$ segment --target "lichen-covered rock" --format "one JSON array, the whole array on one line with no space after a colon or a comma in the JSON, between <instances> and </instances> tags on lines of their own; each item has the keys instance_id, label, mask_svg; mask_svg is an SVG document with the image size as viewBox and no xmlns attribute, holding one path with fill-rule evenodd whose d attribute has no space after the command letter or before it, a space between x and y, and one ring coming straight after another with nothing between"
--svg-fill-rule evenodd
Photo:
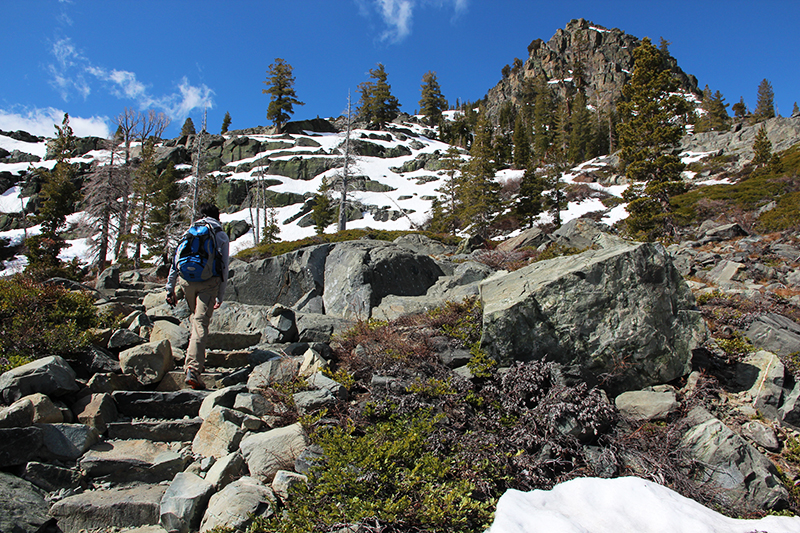
<instances>
[{"instance_id":1,"label":"lichen-covered rock","mask_svg":"<svg viewBox=\"0 0 800 533\"><path fill-rule=\"evenodd\" d=\"M701 481L719 488L719 495L722 501L728 504L736 502L750 509L759 510L782 509L788 504L788 493L775 466L751 445L702 408L698 407L690 412L686 420L688 428L681 441L690 455L704 465L709 465L701 473Z\"/></svg>"},{"instance_id":2,"label":"lichen-covered rock","mask_svg":"<svg viewBox=\"0 0 800 533\"><path fill-rule=\"evenodd\" d=\"M562 364L568 377L579 378L595 385L603 375L610 391L616 393L668 382L689 372L691 353L707 336L707 329L690 290L671 262L663 247L656 244L628 242L605 237L601 249L539 262L502 276L491 278L480 285L484 308L481 347L504 366L516 360L552 360Z\"/></svg>"}]
</instances>

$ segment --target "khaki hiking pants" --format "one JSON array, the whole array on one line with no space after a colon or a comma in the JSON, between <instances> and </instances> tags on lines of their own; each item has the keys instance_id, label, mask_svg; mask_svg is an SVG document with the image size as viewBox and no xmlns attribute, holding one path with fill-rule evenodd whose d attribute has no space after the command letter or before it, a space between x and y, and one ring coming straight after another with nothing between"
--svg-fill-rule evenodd
<instances>
[{"instance_id":1,"label":"khaki hiking pants","mask_svg":"<svg viewBox=\"0 0 800 533\"><path fill-rule=\"evenodd\" d=\"M184 368L200 373L204 372L205 358L205 346L210 321L212 316L221 279L220 277L212 277L211 279L201 282L188 282L182 278L178 278L178 286L182 288L191 314L190 320L191 324L189 344L187 350Z\"/></svg>"}]
</instances>

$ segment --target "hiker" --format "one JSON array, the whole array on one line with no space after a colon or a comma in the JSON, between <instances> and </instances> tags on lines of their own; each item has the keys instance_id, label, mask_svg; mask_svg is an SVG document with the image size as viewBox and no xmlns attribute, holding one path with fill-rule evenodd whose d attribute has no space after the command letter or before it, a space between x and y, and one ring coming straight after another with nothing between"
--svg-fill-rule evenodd
<instances>
[{"instance_id":1,"label":"hiker","mask_svg":"<svg viewBox=\"0 0 800 533\"><path fill-rule=\"evenodd\" d=\"M201 378L205 363L205 343L212 314L222 303L227 285L229 262L229 239L219 221L219 209L215 204L205 203L198 208L202 217L185 233L176 249L171 265L166 286L166 301L171 307L177 304L176 283L179 293L181 290L190 310L191 332L184 366L186 374L185 383L194 390L206 388Z\"/></svg>"}]
</instances>

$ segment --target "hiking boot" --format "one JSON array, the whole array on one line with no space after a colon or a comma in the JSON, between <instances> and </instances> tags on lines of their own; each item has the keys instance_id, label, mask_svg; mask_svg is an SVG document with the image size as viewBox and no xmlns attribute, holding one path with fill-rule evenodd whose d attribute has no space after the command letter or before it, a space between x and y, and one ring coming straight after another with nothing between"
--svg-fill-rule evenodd
<instances>
[{"instance_id":1,"label":"hiking boot","mask_svg":"<svg viewBox=\"0 0 800 533\"><path fill-rule=\"evenodd\" d=\"M186 385L195 390L202 390L206 388L205 383L202 381L201 374L197 372L187 368L185 379Z\"/></svg>"}]
</instances>

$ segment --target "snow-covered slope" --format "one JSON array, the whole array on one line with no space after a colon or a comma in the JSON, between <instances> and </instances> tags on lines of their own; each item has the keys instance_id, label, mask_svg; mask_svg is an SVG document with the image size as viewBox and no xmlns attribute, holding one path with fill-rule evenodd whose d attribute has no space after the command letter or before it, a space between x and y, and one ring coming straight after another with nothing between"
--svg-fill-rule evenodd
<instances>
[{"instance_id":1,"label":"snow-covered slope","mask_svg":"<svg viewBox=\"0 0 800 533\"><path fill-rule=\"evenodd\" d=\"M354 191L349 194L350 201L395 212L395 216L379 221L365 208L362 218L348 222L348 228L366 228L392 230L411 230L421 228L428 219L432 201L443 182L443 173L422 169L411 172L399 172L399 167L423 154L444 153L450 146L432 138L431 130L415 122L392 125L391 136L387 141L385 132L354 130L351 138L365 141L390 150L405 146L412 154L389 158L358 156L350 174L366 177L391 189L386 192ZM344 141L344 134L306 132L298 135L247 135L261 142L293 140L295 146L264 151L252 157L230 163L224 174L226 180L254 180L260 168L253 164L265 158L276 161L298 158L341 158L338 148ZM277 219L280 225L280 237L283 241L300 239L314 235L313 226L301 227L297 215L303 203L277 208ZM271 186L269 190L309 195L316 192L324 178L332 178L339 170L333 169L322 173L309 180L301 180L267 174L262 177L281 182ZM563 223L591 211L608 211L599 200L590 198L571 203L561 215ZM20 213L22 207L19 184L10 183L0 199L0 213ZM16 150L44 157L46 150L46 143L25 143L0 135L0 146L9 152ZM84 263L92 261L88 238L69 241L70 247L62 251L62 259L77 257ZM32 167L52 168L54 161L44 160L38 163L4 163L0 159L0 175L6 171L15 177ZM564 181L569 182L586 170L604 166L601 158L584 164L565 176ZM250 223L251 213L248 208L237 212L223 213L222 222L244 220ZM231 244L234 253L254 245L252 230ZM76 158L74 162L108 161L108 153L94 151ZM12 244L20 242L25 234L22 230L0 231L0 236L11 240ZM618 206L602 219L611 224L625 216L624 207ZM499 182L521 178L522 172L505 170L498 173L497 178ZM5 274L24 267L24 257L7 263ZM590 186L618 196L624 187L604 187L594 183ZM82 225L89 222L82 212L70 217L70 223ZM313 140L319 147L303 146L302 138ZM39 233L38 226L27 230L27 236Z\"/></svg>"}]
</instances>

